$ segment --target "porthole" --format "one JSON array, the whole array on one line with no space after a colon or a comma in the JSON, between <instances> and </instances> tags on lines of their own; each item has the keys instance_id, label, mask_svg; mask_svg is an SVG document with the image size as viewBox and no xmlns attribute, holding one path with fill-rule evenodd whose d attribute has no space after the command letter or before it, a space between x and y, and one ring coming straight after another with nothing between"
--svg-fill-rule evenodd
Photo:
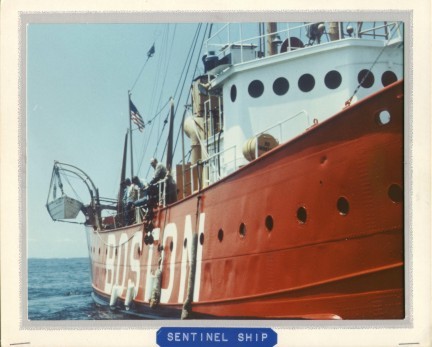
<instances>
[{"instance_id":1,"label":"porthole","mask_svg":"<svg viewBox=\"0 0 432 347\"><path fill-rule=\"evenodd\" d=\"M218 239L221 243L222 242L224 235L224 233L222 229L219 229L218 234Z\"/></svg>"},{"instance_id":2,"label":"porthole","mask_svg":"<svg viewBox=\"0 0 432 347\"><path fill-rule=\"evenodd\" d=\"M287 79L283 77L280 77L276 79L273 84L273 90L275 94L281 96L287 93L289 88L289 83Z\"/></svg>"},{"instance_id":3,"label":"porthole","mask_svg":"<svg viewBox=\"0 0 432 347\"><path fill-rule=\"evenodd\" d=\"M399 203L403 201L403 191L402 187L396 184L392 184L389 188L388 191L388 195L391 200L395 203Z\"/></svg>"},{"instance_id":4,"label":"porthole","mask_svg":"<svg viewBox=\"0 0 432 347\"><path fill-rule=\"evenodd\" d=\"M397 77L394 72L390 71L386 71L382 74L381 81L383 86L387 86L397 81Z\"/></svg>"},{"instance_id":5,"label":"porthole","mask_svg":"<svg viewBox=\"0 0 432 347\"><path fill-rule=\"evenodd\" d=\"M201 245L203 245L204 241L204 233L201 233L199 239Z\"/></svg>"},{"instance_id":6,"label":"porthole","mask_svg":"<svg viewBox=\"0 0 432 347\"><path fill-rule=\"evenodd\" d=\"M299 78L298 85L299 89L304 92L308 92L312 90L313 89L315 85L315 81L314 77L310 74L304 74Z\"/></svg>"},{"instance_id":7,"label":"porthole","mask_svg":"<svg viewBox=\"0 0 432 347\"><path fill-rule=\"evenodd\" d=\"M337 201L337 208L338 210L341 215L347 215L349 211L349 204L348 200L344 197L340 197Z\"/></svg>"},{"instance_id":8,"label":"porthole","mask_svg":"<svg viewBox=\"0 0 432 347\"><path fill-rule=\"evenodd\" d=\"M171 240L170 245L169 247L171 252L173 251L173 244L174 246L173 241L172 242Z\"/></svg>"},{"instance_id":9,"label":"porthole","mask_svg":"<svg viewBox=\"0 0 432 347\"><path fill-rule=\"evenodd\" d=\"M342 76L341 75L338 71L334 70L332 70L327 73L324 79L325 85L330 89L334 89L338 88L341 84L342 80Z\"/></svg>"},{"instance_id":10,"label":"porthole","mask_svg":"<svg viewBox=\"0 0 432 347\"><path fill-rule=\"evenodd\" d=\"M272 231L272 230L274 226L274 221L272 216L268 215L265 220L265 224L266 228L268 231Z\"/></svg>"},{"instance_id":11,"label":"porthole","mask_svg":"<svg viewBox=\"0 0 432 347\"><path fill-rule=\"evenodd\" d=\"M385 125L389 123L391 119L391 115L387 110L383 110L379 112L376 117L376 120L379 125Z\"/></svg>"},{"instance_id":12,"label":"porthole","mask_svg":"<svg viewBox=\"0 0 432 347\"><path fill-rule=\"evenodd\" d=\"M302 224L306 223L307 217L307 212L305 208L305 207L301 206L303 207L298 208L297 213L297 218L299 223Z\"/></svg>"},{"instance_id":13,"label":"porthole","mask_svg":"<svg viewBox=\"0 0 432 347\"><path fill-rule=\"evenodd\" d=\"M254 80L249 84L248 91L250 96L254 98L258 98L259 97L263 94L264 90L264 86L262 82L258 80Z\"/></svg>"},{"instance_id":14,"label":"porthole","mask_svg":"<svg viewBox=\"0 0 432 347\"><path fill-rule=\"evenodd\" d=\"M234 102L235 102L237 95L237 90L236 85L232 85L230 92L231 101Z\"/></svg>"},{"instance_id":15,"label":"porthole","mask_svg":"<svg viewBox=\"0 0 432 347\"><path fill-rule=\"evenodd\" d=\"M184 246L183 244L185 250L187 247L187 238L185 238L184 241Z\"/></svg>"},{"instance_id":16,"label":"porthole","mask_svg":"<svg viewBox=\"0 0 432 347\"><path fill-rule=\"evenodd\" d=\"M239 229L239 233L240 237L244 238L246 235L246 225L243 223L241 223Z\"/></svg>"},{"instance_id":17,"label":"porthole","mask_svg":"<svg viewBox=\"0 0 432 347\"><path fill-rule=\"evenodd\" d=\"M141 254L141 250L139 246L138 245L137 252L138 256L142 255Z\"/></svg>"},{"instance_id":18,"label":"porthole","mask_svg":"<svg viewBox=\"0 0 432 347\"><path fill-rule=\"evenodd\" d=\"M370 70L364 69L360 71L358 75L358 82L361 86L365 88L369 88L372 87L375 81L374 75L373 74Z\"/></svg>"}]
</instances>

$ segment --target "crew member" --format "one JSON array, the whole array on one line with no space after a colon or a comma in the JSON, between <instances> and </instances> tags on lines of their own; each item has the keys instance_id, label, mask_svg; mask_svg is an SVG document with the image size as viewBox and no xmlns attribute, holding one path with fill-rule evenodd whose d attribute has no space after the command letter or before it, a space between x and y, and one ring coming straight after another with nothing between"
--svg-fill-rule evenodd
<instances>
[{"instance_id":1,"label":"crew member","mask_svg":"<svg viewBox=\"0 0 432 347\"><path fill-rule=\"evenodd\" d=\"M166 204L170 204L177 201L177 188L176 183L170 173L163 164L158 162L156 158L151 158L151 165L155 170L154 175L150 183L151 184L157 183L159 181L165 179L165 183L166 187L165 194L166 194L165 199Z\"/></svg>"}]
</instances>

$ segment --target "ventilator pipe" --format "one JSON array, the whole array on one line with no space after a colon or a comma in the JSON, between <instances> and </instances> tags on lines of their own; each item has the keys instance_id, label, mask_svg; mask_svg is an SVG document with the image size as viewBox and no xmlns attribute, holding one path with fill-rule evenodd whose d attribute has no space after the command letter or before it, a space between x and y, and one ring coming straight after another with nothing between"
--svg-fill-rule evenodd
<instances>
[{"instance_id":1,"label":"ventilator pipe","mask_svg":"<svg viewBox=\"0 0 432 347\"><path fill-rule=\"evenodd\" d=\"M197 161L202 159L201 144L200 139L204 139L204 129L203 122L204 124L203 118L199 117L187 117L184 122L184 131L186 135L190 138L191 142L191 164L195 164Z\"/></svg>"}]
</instances>

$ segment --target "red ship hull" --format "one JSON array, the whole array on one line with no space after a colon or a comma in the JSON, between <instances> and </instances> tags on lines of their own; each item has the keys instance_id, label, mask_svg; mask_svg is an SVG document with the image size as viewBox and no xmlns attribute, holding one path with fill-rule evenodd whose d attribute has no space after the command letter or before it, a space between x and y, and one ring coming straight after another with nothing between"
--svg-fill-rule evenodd
<instances>
[{"instance_id":1,"label":"red ship hull","mask_svg":"<svg viewBox=\"0 0 432 347\"><path fill-rule=\"evenodd\" d=\"M153 222L155 239L153 245L144 245L144 224L112 230L95 231L88 227L88 238L92 270L92 281L95 294L105 301L121 306L125 304L138 312L157 317L178 318L187 311L187 317L286 319L404 319L404 297L403 106L403 82L398 82L348 108L324 122L314 126L297 138L276 148L232 174L171 206L159 209ZM388 124L381 124L377 116L384 109L391 115ZM160 287L154 300L156 277L156 269L161 269ZM197 235L196 257L192 246L193 235ZM196 270L192 272L196 260Z\"/></svg>"}]
</instances>

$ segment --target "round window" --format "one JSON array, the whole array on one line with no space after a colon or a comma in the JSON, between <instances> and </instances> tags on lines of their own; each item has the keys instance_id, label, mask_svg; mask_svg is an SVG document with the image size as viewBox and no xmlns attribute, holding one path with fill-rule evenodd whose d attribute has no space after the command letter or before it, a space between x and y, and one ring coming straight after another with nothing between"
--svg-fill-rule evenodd
<instances>
[{"instance_id":1,"label":"round window","mask_svg":"<svg viewBox=\"0 0 432 347\"><path fill-rule=\"evenodd\" d=\"M327 73L324 80L326 86L330 89L335 89L339 87L342 81L342 77L340 73L338 71L334 70L332 70Z\"/></svg>"},{"instance_id":2,"label":"round window","mask_svg":"<svg viewBox=\"0 0 432 347\"><path fill-rule=\"evenodd\" d=\"M374 75L373 74L370 70L364 69L365 70L361 70L358 75L358 82L361 86L365 88L369 88L372 87L375 81Z\"/></svg>"},{"instance_id":3,"label":"round window","mask_svg":"<svg viewBox=\"0 0 432 347\"><path fill-rule=\"evenodd\" d=\"M304 74L299 78L298 85L299 89L304 92L308 92L312 90L313 89L315 85L315 81L314 77L310 74Z\"/></svg>"},{"instance_id":4,"label":"round window","mask_svg":"<svg viewBox=\"0 0 432 347\"><path fill-rule=\"evenodd\" d=\"M286 94L289 88L289 83L287 79L283 77L280 77L276 79L273 84L273 90L275 94L280 96Z\"/></svg>"},{"instance_id":5,"label":"round window","mask_svg":"<svg viewBox=\"0 0 432 347\"><path fill-rule=\"evenodd\" d=\"M232 85L230 93L231 101L234 102L235 102L237 95L237 90L236 85Z\"/></svg>"},{"instance_id":6,"label":"round window","mask_svg":"<svg viewBox=\"0 0 432 347\"><path fill-rule=\"evenodd\" d=\"M394 72L390 71L385 71L382 75L381 81L382 81L383 86L387 86L397 81L397 78Z\"/></svg>"},{"instance_id":7,"label":"round window","mask_svg":"<svg viewBox=\"0 0 432 347\"><path fill-rule=\"evenodd\" d=\"M254 98L258 98L259 97L263 94L264 90L264 86L262 82L258 80L254 80L249 84L248 91L250 96Z\"/></svg>"}]
</instances>

